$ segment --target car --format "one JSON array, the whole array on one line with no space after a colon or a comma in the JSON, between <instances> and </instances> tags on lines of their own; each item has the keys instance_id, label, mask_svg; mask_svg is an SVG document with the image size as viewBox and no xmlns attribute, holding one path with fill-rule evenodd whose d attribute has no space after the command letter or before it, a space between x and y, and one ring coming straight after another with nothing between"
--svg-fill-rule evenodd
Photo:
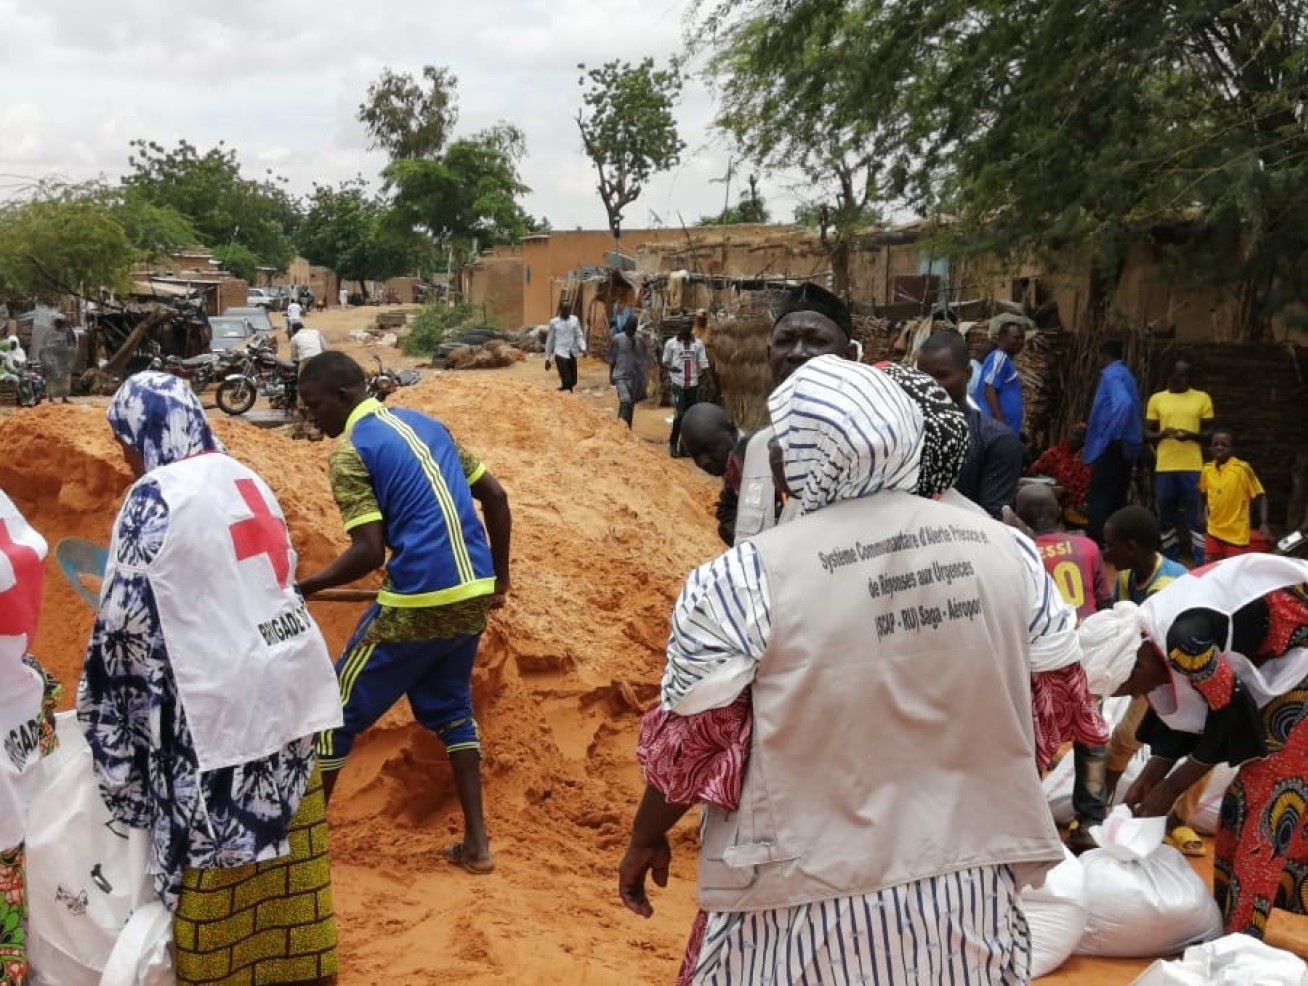
<instances>
[{"instance_id":1,"label":"car","mask_svg":"<svg viewBox=\"0 0 1308 986\"><path fill-rule=\"evenodd\" d=\"M275 337L276 331L266 309L258 306L245 306L243 307L231 307L224 310L221 317L238 317L249 320L252 324L255 334L266 334Z\"/></svg>"},{"instance_id":2,"label":"car","mask_svg":"<svg viewBox=\"0 0 1308 986\"><path fill-rule=\"evenodd\" d=\"M272 288L247 288L246 307L258 307L273 311L281 310L285 305L286 299L280 295Z\"/></svg>"},{"instance_id":3,"label":"car","mask_svg":"<svg viewBox=\"0 0 1308 986\"><path fill-rule=\"evenodd\" d=\"M211 332L210 349L215 352L225 352L242 346L258 332L251 315L228 315L209 317Z\"/></svg>"}]
</instances>

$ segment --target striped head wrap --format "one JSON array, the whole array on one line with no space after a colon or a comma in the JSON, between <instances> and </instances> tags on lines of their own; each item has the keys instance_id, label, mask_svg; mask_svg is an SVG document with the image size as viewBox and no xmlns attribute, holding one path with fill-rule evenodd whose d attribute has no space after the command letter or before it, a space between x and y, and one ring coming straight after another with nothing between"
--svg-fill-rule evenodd
<instances>
[{"instance_id":1,"label":"striped head wrap","mask_svg":"<svg viewBox=\"0 0 1308 986\"><path fill-rule=\"evenodd\" d=\"M966 416L934 379L915 369L896 363L887 362L876 366L898 384L924 414L924 441L921 453L918 485L915 491L920 496L933 498L954 486L961 471L968 452L970 436Z\"/></svg>"},{"instance_id":2,"label":"striped head wrap","mask_svg":"<svg viewBox=\"0 0 1308 986\"><path fill-rule=\"evenodd\" d=\"M787 487L798 500L801 516L831 504L889 490L913 492L918 485L920 452L924 435L923 412L891 377L871 367L829 354L810 360L791 375L769 398L769 410L777 441L782 450Z\"/></svg>"}]
</instances>

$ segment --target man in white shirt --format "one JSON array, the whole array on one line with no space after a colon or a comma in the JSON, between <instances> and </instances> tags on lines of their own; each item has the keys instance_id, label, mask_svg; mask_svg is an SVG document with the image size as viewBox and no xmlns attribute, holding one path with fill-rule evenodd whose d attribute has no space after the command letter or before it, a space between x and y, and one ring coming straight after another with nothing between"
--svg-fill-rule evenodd
<instances>
[{"instance_id":1,"label":"man in white shirt","mask_svg":"<svg viewBox=\"0 0 1308 986\"><path fill-rule=\"evenodd\" d=\"M324 340L320 332L315 329L306 327L298 319L292 322L291 353L292 361L302 367L307 360L323 352L326 348Z\"/></svg>"},{"instance_id":2,"label":"man in white shirt","mask_svg":"<svg viewBox=\"0 0 1308 986\"><path fill-rule=\"evenodd\" d=\"M342 308L347 307L349 300L349 292L347 288L342 287L339 292L339 303Z\"/></svg>"},{"instance_id":3,"label":"man in white shirt","mask_svg":"<svg viewBox=\"0 0 1308 986\"><path fill-rule=\"evenodd\" d=\"M552 361L556 363L560 382L559 391L572 392L577 382L577 354L585 354L587 350L585 337L579 319L571 313L570 303L564 301L560 306L558 316L550 321L545 348L545 369L549 371Z\"/></svg>"},{"instance_id":4,"label":"man in white shirt","mask_svg":"<svg viewBox=\"0 0 1308 986\"><path fill-rule=\"evenodd\" d=\"M672 457L677 458L686 456L679 446L682 421L687 411L699 401L698 391L701 375L711 370L704 343L694 335L696 329L705 330L707 326L707 313L701 309L696 315L693 323L685 325L676 336L668 341L663 352L662 363L668 371L674 399L674 416L669 441L669 450Z\"/></svg>"},{"instance_id":5,"label":"man in white shirt","mask_svg":"<svg viewBox=\"0 0 1308 986\"><path fill-rule=\"evenodd\" d=\"M302 314L303 310L298 300L291 300L288 304L286 310L286 318L288 337L293 340L298 328L302 323Z\"/></svg>"}]
</instances>

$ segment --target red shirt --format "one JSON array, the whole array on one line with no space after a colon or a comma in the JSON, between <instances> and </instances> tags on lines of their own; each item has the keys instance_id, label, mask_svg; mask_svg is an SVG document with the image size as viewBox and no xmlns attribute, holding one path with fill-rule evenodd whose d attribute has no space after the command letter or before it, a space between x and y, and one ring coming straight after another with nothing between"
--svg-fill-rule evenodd
<instances>
[{"instance_id":1,"label":"red shirt","mask_svg":"<svg viewBox=\"0 0 1308 986\"><path fill-rule=\"evenodd\" d=\"M1087 500L1091 468L1082 461L1080 452L1073 451L1068 442L1064 440L1048 449L1037 459L1028 472L1029 475L1041 475L1051 477L1064 489L1063 504L1076 509L1082 508Z\"/></svg>"},{"instance_id":2,"label":"red shirt","mask_svg":"<svg viewBox=\"0 0 1308 986\"><path fill-rule=\"evenodd\" d=\"M1079 622L1098 609L1111 603L1112 595L1099 549L1093 541L1082 535L1056 532L1036 537L1036 542L1045 567L1065 601L1076 609Z\"/></svg>"}]
</instances>

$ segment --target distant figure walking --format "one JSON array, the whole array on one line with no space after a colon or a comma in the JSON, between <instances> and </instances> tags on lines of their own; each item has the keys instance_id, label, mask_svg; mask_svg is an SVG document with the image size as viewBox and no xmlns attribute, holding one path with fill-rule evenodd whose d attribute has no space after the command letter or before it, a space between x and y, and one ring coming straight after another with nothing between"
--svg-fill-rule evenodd
<instances>
[{"instance_id":1,"label":"distant figure walking","mask_svg":"<svg viewBox=\"0 0 1308 986\"><path fill-rule=\"evenodd\" d=\"M704 344L695 334L696 329L707 329L707 312L701 311L696 314L693 323L685 324L675 337L668 340L663 352L662 362L668 373L674 400L674 415L669 440L669 454L675 458L684 457L685 453L680 449L680 440L682 423L687 411L699 402L699 387L702 375L707 375L710 370L710 364Z\"/></svg>"},{"instance_id":2,"label":"distant figure walking","mask_svg":"<svg viewBox=\"0 0 1308 986\"><path fill-rule=\"evenodd\" d=\"M573 392L577 382L577 356L587 353L586 341L579 319L571 313L569 302L562 302L559 308L559 314L550 321L545 348L545 370L550 370L552 360L556 365L560 382L559 391Z\"/></svg>"},{"instance_id":3,"label":"distant figure walking","mask_svg":"<svg viewBox=\"0 0 1308 986\"><path fill-rule=\"evenodd\" d=\"M45 379L48 398L52 401L58 397L65 403L69 403L72 377L77 348L76 334L65 319L59 316L54 321L53 326L43 342L39 354L42 375Z\"/></svg>"},{"instance_id":4,"label":"distant figure walking","mask_svg":"<svg viewBox=\"0 0 1308 986\"><path fill-rule=\"evenodd\" d=\"M622 332L612 338L609 355L610 368L610 382L616 387L618 398L618 417L632 427L635 403L646 398L646 374L647 352L644 341L637 336L635 319L626 321Z\"/></svg>"},{"instance_id":5,"label":"distant figure walking","mask_svg":"<svg viewBox=\"0 0 1308 986\"><path fill-rule=\"evenodd\" d=\"M347 307L349 303L349 292L347 288L342 287L339 292L339 303L342 308Z\"/></svg>"}]
</instances>

